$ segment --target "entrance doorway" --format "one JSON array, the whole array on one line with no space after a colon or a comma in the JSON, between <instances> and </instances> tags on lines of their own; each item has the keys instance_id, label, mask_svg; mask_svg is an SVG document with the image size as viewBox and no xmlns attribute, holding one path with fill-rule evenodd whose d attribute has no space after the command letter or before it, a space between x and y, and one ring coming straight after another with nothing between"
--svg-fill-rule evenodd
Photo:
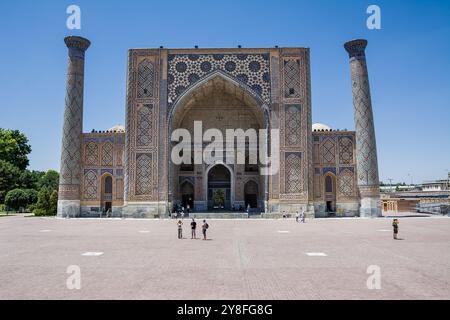
<instances>
[{"instance_id":1,"label":"entrance doorway","mask_svg":"<svg viewBox=\"0 0 450 320\"><path fill-rule=\"evenodd\" d=\"M228 168L221 164L216 165L209 171L208 176L207 195L208 193L208 209L213 210L230 210L231 206L231 174Z\"/></svg>"},{"instance_id":2,"label":"entrance doorway","mask_svg":"<svg viewBox=\"0 0 450 320\"><path fill-rule=\"evenodd\" d=\"M188 181L186 181L182 183L181 188L181 194L182 206L187 209L188 204L191 211L194 207L194 187L192 183Z\"/></svg>"},{"instance_id":3,"label":"entrance doorway","mask_svg":"<svg viewBox=\"0 0 450 320\"><path fill-rule=\"evenodd\" d=\"M106 213L110 212L112 209L112 202L113 184L113 180L111 175L107 174L102 177L101 192L101 199L102 211Z\"/></svg>"},{"instance_id":4,"label":"entrance doorway","mask_svg":"<svg viewBox=\"0 0 450 320\"><path fill-rule=\"evenodd\" d=\"M244 189L244 193L245 207L246 209L250 204L250 208L254 209L258 207L258 186L256 182L252 181L248 181L245 185Z\"/></svg>"},{"instance_id":5,"label":"entrance doorway","mask_svg":"<svg viewBox=\"0 0 450 320\"><path fill-rule=\"evenodd\" d=\"M326 208L326 212L330 214L334 214L336 211L336 180L335 176L330 173L325 176L325 194Z\"/></svg>"}]
</instances>

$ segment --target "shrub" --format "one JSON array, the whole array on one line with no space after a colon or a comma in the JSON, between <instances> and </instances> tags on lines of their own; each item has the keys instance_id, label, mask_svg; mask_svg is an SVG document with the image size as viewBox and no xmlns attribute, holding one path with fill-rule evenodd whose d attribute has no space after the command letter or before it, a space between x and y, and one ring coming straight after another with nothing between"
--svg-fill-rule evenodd
<instances>
[{"instance_id":1,"label":"shrub","mask_svg":"<svg viewBox=\"0 0 450 320\"><path fill-rule=\"evenodd\" d=\"M55 189L51 194L48 189L49 188L43 187L42 187L38 194L38 200L36 204L33 209L33 213L37 216L51 216L56 214L57 207L58 195L57 191Z\"/></svg>"},{"instance_id":2,"label":"shrub","mask_svg":"<svg viewBox=\"0 0 450 320\"><path fill-rule=\"evenodd\" d=\"M16 212L27 208L38 200L38 196L36 191L31 189L15 189L10 191L6 194L5 201L5 205L10 208L16 211Z\"/></svg>"}]
</instances>

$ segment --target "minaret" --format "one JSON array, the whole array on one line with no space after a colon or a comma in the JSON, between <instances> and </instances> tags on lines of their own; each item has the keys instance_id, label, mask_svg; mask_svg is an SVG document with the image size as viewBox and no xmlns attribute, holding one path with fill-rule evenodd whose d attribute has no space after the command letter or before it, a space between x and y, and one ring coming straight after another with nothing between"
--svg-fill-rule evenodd
<instances>
[{"instance_id":1,"label":"minaret","mask_svg":"<svg viewBox=\"0 0 450 320\"><path fill-rule=\"evenodd\" d=\"M68 48L68 66L66 88L65 102L64 121L62 137L60 172L59 188L58 211L57 215L61 217L75 217L80 215L80 194L81 172L81 142L83 115L84 66L85 58L85 52L90 45L90 41L80 37L70 36L63 39Z\"/></svg>"},{"instance_id":2,"label":"minaret","mask_svg":"<svg viewBox=\"0 0 450 320\"><path fill-rule=\"evenodd\" d=\"M365 49L368 41L361 39L346 42L344 46L349 55L351 71L352 87L356 136L356 151L357 181L361 200L360 207L360 217L376 217L381 216L381 207L380 198L376 143L371 97L365 53Z\"/></svg>"}]
</instances>

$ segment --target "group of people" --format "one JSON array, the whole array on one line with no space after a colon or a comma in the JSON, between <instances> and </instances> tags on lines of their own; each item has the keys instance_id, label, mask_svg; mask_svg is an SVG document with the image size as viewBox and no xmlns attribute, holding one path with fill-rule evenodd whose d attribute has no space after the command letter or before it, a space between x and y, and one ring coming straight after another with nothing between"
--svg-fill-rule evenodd
<instances>
[{"instance_id":1,"label":"group of people","mask_svg":"<svg viewBox=\"0 0 450 320\"><path fill-rule=\"evenodd\" d=\"M191 230L191 239L197 239L196 232L197 227L197 223L193 217L192 220L190 224ZM206 220L203 220L202 228L203 240L207 240L207 231L209 227L208 222L207 224ZM182 235L183 227L183 222L184 221L180 220L177 222L178 230L178 239L183 239L183 233Z\"/></svg>"},{"instance_id":2,"label":"group of people","mask_svg":"<svg viewBox=\"0 0 450 320\"><path fill-rule=\"evenodd\" d=\"M191 205L187 204L186 208L183 206L176 204L178 205L175 205L171 215L172 218L180 218L180 216L183 220L186 213L189 218L189 216L191 211L190 206Z\"/></svg>"},{"instance_id":3,"label":"group of people","mask_svg":"<svg viewBox=\"0 0 450 320\"><path fill-rule=\"evenodd\" d=\"M305 223L305 214L303 210L301 210L301 211L297 213L295 218L297 223L302 222L300 223Z\"/></svg>"}]
</instances>

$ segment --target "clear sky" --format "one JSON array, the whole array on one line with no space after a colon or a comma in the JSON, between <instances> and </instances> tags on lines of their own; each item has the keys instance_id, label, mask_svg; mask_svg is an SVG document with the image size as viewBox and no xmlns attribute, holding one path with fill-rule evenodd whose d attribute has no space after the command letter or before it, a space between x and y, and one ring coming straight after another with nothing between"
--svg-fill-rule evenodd
<instances>
[{"instance_id":1,"label":"clear sky","mask_svg":"<svg viewBox=\"0 0 450 320\"><path fill-rule=\"evenodd\" d=\"M312 95L313 121L325 123L336 129L354 129L350 78L347 54L343 48L343 42L360 37L368 39L367 55L377 138L380 179L420 183L424 180L444 178L450 165L450 1L402 1L396 0L350 1L226 0L146 1L128 0L100 1L0 0L0 127L19 129L27 135L33 147L29 169L44 170L51 168L59 170L59 161L65 89L67 50L62 39L67 35L81 35L91 40L92 44L87 53L85 87L84 130L104 130L118 123L124 124L127 49L163 46L167 48L191 47L249 47L298 46L311 48ZM82 15L82 29L73 31L66 29L66 8L71 4L80 5ZM369 30L366 26L367 8L371 3L381 7L382 30Z\"/></svg>"}]
</instances>

